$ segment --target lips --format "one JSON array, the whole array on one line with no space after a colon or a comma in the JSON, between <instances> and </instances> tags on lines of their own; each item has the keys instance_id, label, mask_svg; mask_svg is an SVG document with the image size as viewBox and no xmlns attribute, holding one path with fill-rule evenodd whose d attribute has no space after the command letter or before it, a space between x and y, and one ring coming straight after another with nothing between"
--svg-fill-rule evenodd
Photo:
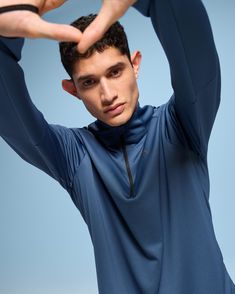
<instances>
[{"instance_id":1,"label":"lips","mask_svg":"<svg viewBox=\"0 0 235 294\"><path fill-rule=\"evenodd\" d=\"M125 103L119 103L113 106L111 106L105 109L105 111L104 111L106 115L108 115L110 117L114 117L119 115L124 111L125 107Z\"/></svg>"},{"instance_id":2,"label":"lips","mask_svg":"<svg viewBox=\"0 0 235 294\"><path fill-rule=\"evenodd\" d=\"M125 104L123 103L119 103L115 105L110 107L106 108L104 112L106 113L111 112L115 110L119 107Z\"/></svg>"}]
</instances>

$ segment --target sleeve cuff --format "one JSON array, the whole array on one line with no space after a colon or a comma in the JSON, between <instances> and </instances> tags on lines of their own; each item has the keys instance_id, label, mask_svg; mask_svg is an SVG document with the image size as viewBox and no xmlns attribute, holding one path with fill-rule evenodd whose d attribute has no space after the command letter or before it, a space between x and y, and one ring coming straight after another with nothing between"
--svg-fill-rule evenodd
<instances>
[{"instance_id":1,"label":"sleeve cuff","mask_svg":"<svg viewBox=\"0 0 235 294\"><path fill-rule=\"evenodd\" d=\"M149 17L150 15L150 6L151 0L136 0L138 1L134 3L133 7L136 8L139 12L145 16Z\"/></svg>"},{"instance_id":2,"label":"sleeve cuff","mask_svg":"<svg viewBox=\"0 0 235 294\"><path fill-rule=\"evenodd\" d=\"M2 45L6 51L8 51L18 62L21 58L21 53L24 43L24 38L9 38L0 36L0 45Z\"/></svg>"}]
</instances>

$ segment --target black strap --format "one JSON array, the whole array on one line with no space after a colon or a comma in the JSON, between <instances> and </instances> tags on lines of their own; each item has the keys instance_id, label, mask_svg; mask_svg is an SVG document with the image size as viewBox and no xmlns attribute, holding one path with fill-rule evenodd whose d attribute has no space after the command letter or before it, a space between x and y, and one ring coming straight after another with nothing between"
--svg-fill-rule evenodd
<instances>
[{"instance_id":1,"label":"black strap","mask_svg":"<svg viewBox=\"0 0 235 294\"><path fill-rule=\"evenodd\" d=\"M25 4L20 4L16 5L12 5L8 6L0 7L0 14L2 13L14 11L21 10L27 10L38 14L39 12L39 11L38 7L34 6L35 5Z\"/></svg>"}]
</instances>

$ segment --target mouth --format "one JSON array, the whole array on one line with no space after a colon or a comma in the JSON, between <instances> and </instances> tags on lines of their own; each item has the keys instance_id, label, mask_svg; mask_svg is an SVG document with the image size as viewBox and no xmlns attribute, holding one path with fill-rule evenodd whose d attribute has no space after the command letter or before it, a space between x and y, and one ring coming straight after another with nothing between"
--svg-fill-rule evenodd
<instances>
[{"instance_id":1,"label":"mouth","mask_svg":"<svg viewBox=\"0 0 235 294\"><path fill-rule=\"evenodd\" d=\"M119 103L115 105L107 108L104 110L104 114L105 113L109 115L114 116L121 114L124 110L125 106L124 107L125 103Z\"/></svg>"}]
</instances>

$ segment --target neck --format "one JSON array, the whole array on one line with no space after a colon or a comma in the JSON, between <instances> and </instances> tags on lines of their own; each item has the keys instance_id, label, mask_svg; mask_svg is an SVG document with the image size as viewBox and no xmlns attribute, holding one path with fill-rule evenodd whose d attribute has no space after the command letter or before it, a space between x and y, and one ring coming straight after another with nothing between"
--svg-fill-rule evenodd
<instances>
[{"instance_id":1,"label":"neck","mask_svg":"<svg viewBox=\"0 0 235 294\"><path fill-rule=\"evenodd\" d=\"M120 147L123 140L127 144L137 144L143 137L146 133L146 126L150 120L153 112L153 108L149 106L142 108L138 104L132 116L128 122L120 126L110 126L98 120L88 126L88 128L96 137L100 141L106 146L116 148Z\"/></svg>"}]
</instances>

